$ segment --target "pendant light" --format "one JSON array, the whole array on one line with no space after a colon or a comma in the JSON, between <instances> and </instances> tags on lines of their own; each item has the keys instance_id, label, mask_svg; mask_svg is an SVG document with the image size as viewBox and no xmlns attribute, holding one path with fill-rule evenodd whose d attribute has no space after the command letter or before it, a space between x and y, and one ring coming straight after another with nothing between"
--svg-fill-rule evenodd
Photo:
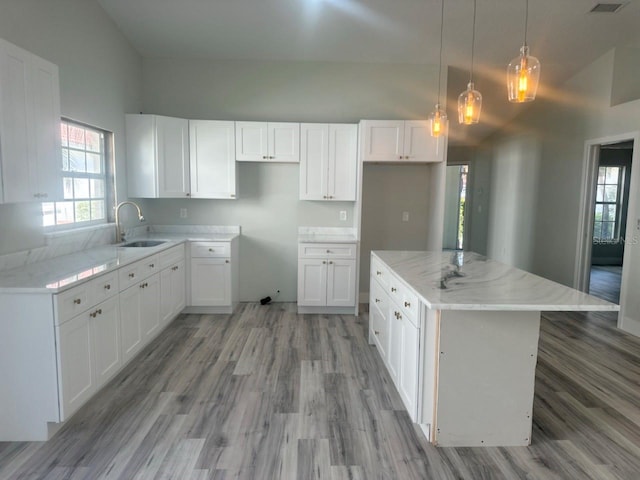
<instances>
[{"instance_id":1,"label":"pendant light","mask_svg":"<svg viewBox=\"0 0 640 480\"><path fill-rule=\"evenodd\" d=\"M534 101L539 81L540 69L540 63L537 58L529 55L529 48L527 44L528 10L528 0L526 0L525 26L524 33L524 43L520 50L520 55L509 63L507 70L507 76L508 98L510 102L519 103Z\"/></svg>"},{"instance_id":2,"label":"pendant light","mask_svg":"<svg viewBox=\"0 0 640 480\"><path fill-rule=\"evenodd\" d=\"M448 121L446 111L442 109L440 104L441 82L442 61L443 41L444 4L445 0L441 0L441 19L440 40L439 63L438 88L437 102L435 106L435 110L430 114L429 119L431 136L438 137L444 133L446 134L447 125Z\"/></svg>"},{"instance_id":3,"label":"pendant light","mask_svg":"<svg viewBox=\"0 0 640 480\"><path fill-rule=\"evenodd\" d=\"M474 0L473 21L472 46L471 57L470 79L466 90L459 95L458 102L458 117L459 123L469 125L478 123L482 105L482 94L474 88L473 77L474 47L475 49L475 31L476 17L477 1Z\"/></svg>"}]
</instances>

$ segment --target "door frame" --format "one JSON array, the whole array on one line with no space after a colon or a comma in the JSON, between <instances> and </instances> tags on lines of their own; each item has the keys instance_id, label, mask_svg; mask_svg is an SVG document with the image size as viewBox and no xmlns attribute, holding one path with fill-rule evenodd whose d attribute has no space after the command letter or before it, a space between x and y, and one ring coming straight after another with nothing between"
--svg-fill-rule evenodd
<instances>
[{"instance_id":1,"label":"door frame","mask_svg":"<svg viewBox=\"0 0 640 480\"><path fill-rule=\"evenodd\" d=\"M640 130L626 133L598 138L585 141L584 153L581 178L581 189L578 220L574 277L574 288L584 292L588 292L590 281L593 225L594 221L596 186L596 182L601 146L633 140L634 146L632 156L632 175L629 190L630 199L626 222L628 236L635 231L634 219L640 215L636 208L634 199L638 198L638 190L640 182ZM627 254L623 259L620 295L620 310L617 323L618 328L623 328L624 310L630 266Z\"/></svg>"}]
</instances>

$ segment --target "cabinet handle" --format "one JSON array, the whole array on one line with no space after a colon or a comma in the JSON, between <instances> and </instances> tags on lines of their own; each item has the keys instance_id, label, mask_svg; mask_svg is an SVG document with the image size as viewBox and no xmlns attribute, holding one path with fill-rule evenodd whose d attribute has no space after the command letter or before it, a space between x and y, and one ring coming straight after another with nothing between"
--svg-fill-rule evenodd
<instances>
[{"instance_id":1,"label":"cabinet handle","mask_svg":"<svg viewBox=\"0 0 640 480\"><path fill-rule=\"evenodd\" d=\"M410 308L411 305L410 302L406 302L405 300L404 305L405 307Z\"/></svg>"},{"instance_id":2,"label":"cabinet handle","mask_svg":"<svg viewBox=\"0 0 640 480\"><path fill-rule=\"evenodd\" d=\"M216 251L212 248L209 248L208 250L209 252L213 252Z\"/></svg>"},{"instance_id":3,"label":"cabinet handle","mask_svg":"<svg viewBox=\"0 0 640 480\"><path fill-rule=\"evenodd\" d=\"M325 199L327 199L327 196L325 195L322 197Z\"/></svg>"},{"instance_id":4,"label":"cabinet handle","mask_svg":"<svg viewBox=\"0 0 640 480\"><path fill-rule=\"evenodd\" d=\"M104 289L109 290L111 289L111 285L110 284L106 284L104 287Z\"/></svg>"},{"instance_id":5,"label":"cabinet handle","mask_svg":"<svg viewBox=\"0 0 640 480\"><path fill-rule=\"evenodd\" d=\"M95 318L97 315L97 311L95 312L93 312L89 314L90 317Z\"/></svg>"},{"instance_id":6,"label":"cabinet handle","mask_svg":"<svg viewBox=\"0 0 640 480\"><path fill-rule=\"evenodd\" d=\"M327 262L326 261L322 261L322 264L326 264Z\"/></svg>"},{"instance_id":7,"label":"cabinet handle","mask_svg":"<svg viewBox=\"0 0 640 480\"><path fill-rule=\"evenodd\" d=\"M230 263L230 260L227 259L226 261L225 259L225 263L228 264Z\"/></svg>"},{"instance_id":8,"label":"cabinet handle","mask_svg":"<svg viewBox=\"0 0 640 480\"><path fill-rule=\"evenodd\" d=\"M189 193L184 194L187 196L185 197L189 197L192 195Z\"/></svg>"},{"instance_id":9,"label":"cabinet handle","mask_svg":"<svg viewBox=\"0 0 640 480\"><path fill-rule=\"evenodd\" d=\"M135 273L129 273L129 278L133 278L135 277Z\"/></svg>"},{"instance_id":10,"label":"cabinet handle","mask_svg":"<svg viewBox=\"0 0 640 480\"><path fill-rule=\"evenodd\" d=\"M269 159L274 159L277 157L273 156L269 156Z\"/></svg>"},{"instance_id":11,"label":"cabinet handle","mask_svg":"<svg viewBox=\"0 0 640 480\"><path fill-rule=\"evenodd\" d=\"M400 154L399 159L402 160L403 158L402 154L401 156Z\"/></svg>"},{"instance_id":12,"label":"cabinet handle","mask_svg":"<svg viewBox=\"0 0 640 480\"><path fill-rule=\"evenodd\" d=\"M400 312L394 311L394 316L395 314L396 319L401 319L402 317L402 316Z\"/></svg>"},{"instance_id":13,"label":"cabinet handle","mask_svg":"<svg viewBox=\"0 0 640 480\"><path fill-rule=\"evenodd\" d=\"M268 156L263 155L262 158L264 159L268 159Z\"/></svg>"},{"instance_id":14,"label":"cabinet handle","mask_svg":"<svg viewBox=\"0 0 640 480\"><path fill-rule=\"evenodd\" d=\"M376 275L381 276L382 274L382 272L380 271L376 271Z\"/></svg>"},{"instance_id":15,"label":"cabinet handle","mask_svg":"<svg viewBox=\"0 0 640 480\"><path fill-rule=\"evenodd\" d=\"M155 268L155 264L151 263L153 264L149 264L150 269L151 268Z\"/></svg>"},{"instance_id":16,"label":"cabinet handle","mask_svg":"<svg viewBox=\"0 0 640 480\"><path fill-rule=\"evenodd\" d=\"M376 330L374 330L374 334L377 335L379 335L380 332Z\"/></svg>"},{"instance_id":17,"label":"cabinet handle","mask_svg":"<svg viewBox=\"0 0 640 480\"><path fill-rule=\"evenodd\" d=\"M331 252L331 251L327 249L326 252L328 254L332 253Z\"/></svg>"},{"instance_id":18,"label":"cabinet handle","mask_svg":"<svg viewBox=\"0 0 640 480\"><path fill-rule=\"evenodd\" d=\"M376 298L375 301L375 303L379 303L380 301L380 299Z\"/></svg>"},{"instance_id":19,"label":"cabinet handle","mask_svg":"<svg viewBox=\"0 0 640 480\"><path fill-rule=\"evenodd\" d=\"M333 199L335 197L333 196L329 196L329 199Z\"/></svg>"},{"instance_id":20,"label":"cabinet handle","mask_svg":"<svg viewBox=\"0 0 640 480\"><path fill-rule=\"evenodd\" d=\"M81 304L81 299L74 299L73 302L74 304L79 305Z\"/></svg>"},{"instance_id":21,"label":"cabinet handle","mask_svg":"<svg viewBox=\"0 0 640 480\"><path fill-rule=\"evenodd\" d=\"M100 315L101 313L102 315L102 310L100 309L98 309L96 313Z\"/></svg>"},{"instance_id":22,"label":"cabinet handle","mask_svg":"<svg viewBox=\"0 0 640 480\"><path fill-rule=\"evenodd\" d=\"M391 287L391 292L397 292L397 289L395 287Z\"/></svg>"},{"instance_id":23,"label":"cabinet handle","mask_svg":"<svg viewBox=\"0 0 640 480\"><path fill-rule=\"evenodd\" d=\"M332 261L327 262L330 264L331 264L335 263Z\"/></svg>"}]
</instances>

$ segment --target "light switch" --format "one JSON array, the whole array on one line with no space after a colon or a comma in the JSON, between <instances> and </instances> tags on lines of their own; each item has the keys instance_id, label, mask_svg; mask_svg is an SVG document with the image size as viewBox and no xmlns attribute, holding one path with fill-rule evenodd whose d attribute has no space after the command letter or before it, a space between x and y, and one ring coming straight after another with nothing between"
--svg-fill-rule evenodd
<instances>
[{"instance_id":1,"label":"light switch","mask_svg":"<svg viewBox=\"0 0 640 480\"><path fill-rule=\"evenodd\" d=\"M403 211L402 214L402 221L404 222L408 222L409 220L409 212L407 211Z\"/></svg>"},{"instance_id":2,"label":"light switch","mask_svg":"<svg viewBox=\"0 0 640 480\"><path fill-rule=\"evenodd\" d=\"M187 208L181 208L180 211L180 218L188 218L188 213Z\"/></svg>"},{"instance_id":3,"label":"light switch","mask_svg":"<svg viewBox=\"0 0 640 480\"><path fill-rule=\"evenodd\" d=\"M339 217L341 221L346 221L347 219L347 211L343 211L345 210L341 211L340 212Z\"/></svg>"}]
</instances>

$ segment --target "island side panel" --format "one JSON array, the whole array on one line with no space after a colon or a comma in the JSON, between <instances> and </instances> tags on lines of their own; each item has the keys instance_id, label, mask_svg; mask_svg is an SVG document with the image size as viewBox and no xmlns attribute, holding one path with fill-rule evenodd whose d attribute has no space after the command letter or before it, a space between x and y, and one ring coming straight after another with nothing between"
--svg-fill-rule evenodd
<instances>
[{"instance_id":1,"label":"island side panel","mask_svg":"<svg viewBox=\"0 0 640 480\"><path fill-rule=\"evenodd\" d=\"M540 311L440 311L437 401L434 443L440 446L527 446L531 441L532 414L540 321Z\"/></svg>"}]
</instances>

